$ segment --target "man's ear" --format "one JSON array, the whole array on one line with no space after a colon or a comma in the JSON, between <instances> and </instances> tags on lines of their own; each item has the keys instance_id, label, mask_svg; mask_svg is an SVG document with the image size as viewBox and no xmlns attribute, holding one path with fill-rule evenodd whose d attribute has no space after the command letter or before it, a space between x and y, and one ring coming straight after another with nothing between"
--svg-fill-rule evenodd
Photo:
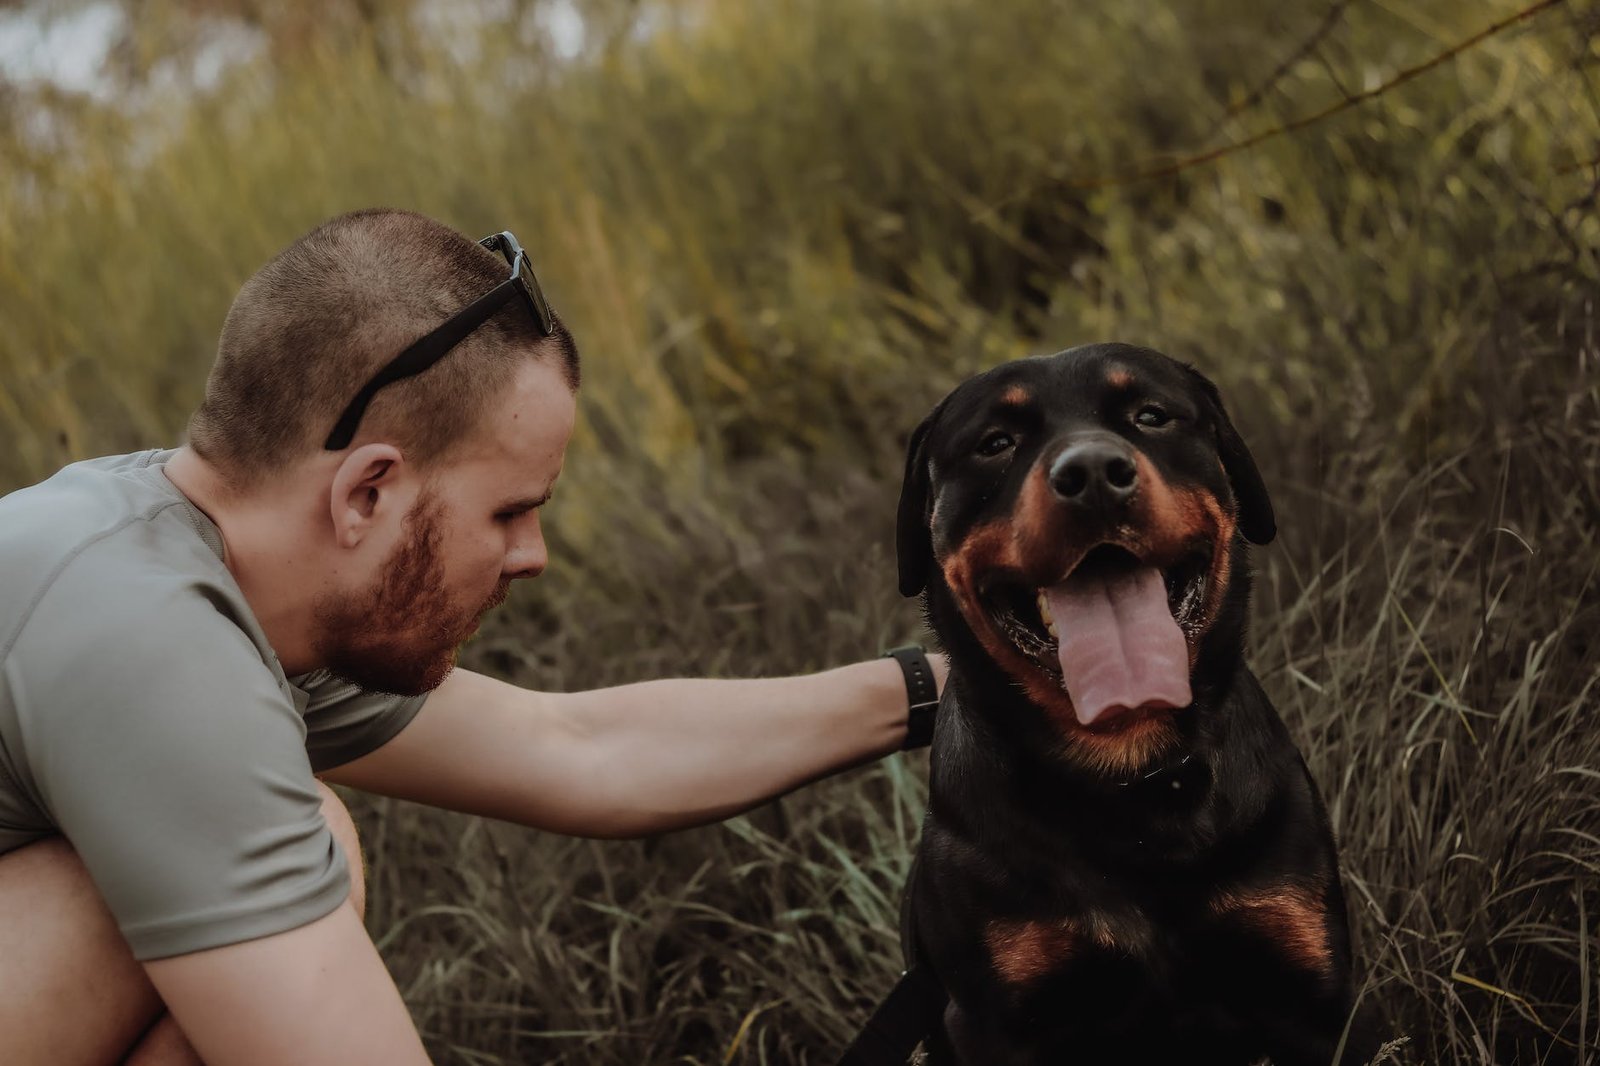
<instances>
[{"instance_id":1,"label":"man's ear","mask_svg":"<svg viewBox=\"0 0 1600 1066\"><path fill-rule=\"evenodd\" d=\"M1186 366L1188 371L1204 390L1214 409L1219 455L1237 505L1240 530L1249 542L1264 546L1275 538L1276 530L1274 510L1266 487L1251 453L1232 423L1215 385L1196 369Z\"/></svg>"},{"instance_id":2,"label":"man's ear","mask_svg":"<svg viewBox=\"0 0 1600 1066\"><path fill-rule=\"evenodd\" d=\"M372 443L348 452L336 469L330 486L329 507L336 538L340 547L351 548L357 546L390 510L405 511L399 492L405 464L400 449L388 443Z\"/></svg>"},{"instance_id":3,"label":"man's ear","mask_svg":"<svg viewBox=\"0 0 1600 1066\"><path fill-rule=\"evenodd\" d=\"M899 590L904 597L916 597L925 589L933 560L929 508L930 481L926 441L931 427L943 407L942 402L915 428L909 441L905 471L897 518L897 549Z\"/></svg>"}]
</instances>

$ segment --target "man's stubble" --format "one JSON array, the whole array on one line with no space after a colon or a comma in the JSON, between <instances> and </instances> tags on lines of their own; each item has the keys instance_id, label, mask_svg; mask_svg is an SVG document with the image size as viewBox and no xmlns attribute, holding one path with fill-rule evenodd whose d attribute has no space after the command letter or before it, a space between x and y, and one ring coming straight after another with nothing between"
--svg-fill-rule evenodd
<instances>
[{"instance_id":1,"label":"man's stubble","mask_svg":"<svg viewBox=\"0 0 1600 1066\"><path fill-rule=\"evenodd\" d=\"M480 616L505 600L510 582L502 577L488 601L463 608L452 600L445 585L442 526L443 505L434 492L425 492L405 518L401 542L383 566L380 581L364 596L323 595L315 608L318 655L330 672L364 689L408 696L426 693L441 684L455 665L458 647L472 633Z\"/></svg>"}]
</instances>

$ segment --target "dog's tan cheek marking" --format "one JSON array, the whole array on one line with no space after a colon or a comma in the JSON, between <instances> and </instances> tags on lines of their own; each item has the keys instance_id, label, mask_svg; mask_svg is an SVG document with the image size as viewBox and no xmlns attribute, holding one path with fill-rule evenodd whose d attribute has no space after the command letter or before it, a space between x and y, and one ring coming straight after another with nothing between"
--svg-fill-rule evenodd
<instances>
[{"instance_id":1,"label":"dog's tan cheek marking","mask_svg":"<svg viewBox=\"0 0 1600 1066\"><path fill-rule=\"evenodd\" d=\"M1019 676L1026 667L1025 660L1004 636L996 631L978 596L977 583L979 575L998 569L1016 568L1016 547L1012 528L1009 522L995 521L974 527L965 538L940 564L944 576L970 626L997 662Z\"/></svg>"},{"instance_id":2,"label":"dog's tan cheek marking","mask_svg":"<svg viewBox=\"0 0 1600 1066\"><path fill-rule=\"evenodd\" d=\"M1138 497L1142 513L1135 517L1134 526L1147 531L1145 546L1151 555L1159 557L1174 555L1197 536L1211 532L1206 517L1206 509L1198 494L1191 491L1174 489L1151 460L1141 452L1135 452L1135 460L1139 489Z\"/></svg>"},{"instance_id":3,"label":"dog's tan cheek marking","mask_svg":"<svg viewBox=\"0 0 1600 1066\"><path fill-rule=\"evenodd\" d=\"M1215 495L1204 489L1173 489L1150 461L1141 454L1136 457L1145 520L1156 535L1147 546L1157 557L1176 557L1196 537L1208 537L1213 546L1204 602L1195 628L1202 633L1210 629L1225 598L1231 574L1232 546L1237 522ZM1191 659L1199 654L1197 645L1190 644Z\"/></svg>"},{"instance_id":4,"label":"dog's tan cheek marking","mask_svg":"<svg viewBox=\"0 0 1600 1066\"><path fill-rule=\"evenodd\" d=\"M1076 723L1068 694L1050 681L1003 633L998 631L979 599L976 586L979 576L995 569L1019 569L1020 563L1014 530L1010 522L996 521L973 528L962 543L941 562L941 568L967 622L997 665L1021 683L1031 699L1059 719Z\"/></svg>"},{"instance_id":5,"label":"dog's tan cheek marking","mask_svg":"<svg viewBox=\"0 0 1600 1066\"><path fill-rule=\"evenodd\" d=\"M1326 914L1317 892L1301 886L1287 885L1282 887L1221 893L1212 902L1212 910L1218 916L1238 923L1265 937L1279 948L1289 960L1323 978L1332 977L1333 959Z\"/></svg>"},{"instance_id":6,"label":"dog's tan cheek marking","mask_svg":"<svg viewBox=\"0 0 1600 1066\"><path fill-rule=\"evenodd\" d=\"M1173 490L1162 484L1160 493L1152 494L1152 503L1165 509L1165 518L1158 527L1161 531L1160 543L1151 546L1158 556L1176 558L1196 537L1210 538L1212 551L1204 598L1195 627L1197 633L1206 633L1214 622L1227 593L1231 576L1232 550L1236 522L1215 495L1204 489ZM1198 644L1191 643L1191 659L1198 655Z\"/></svg>"},{"instance_id":7,"label":"dog's tan cheek marking","mask_svg":"<svg viewBox=\"0 0 1600 1066\"><path fill-rule=\"evenodd\" d=\"M1068 564L1076 561L1075 546L1071 544L1070 523L1066 512L1050 487L1045 461L1040 460L1030 471L1020 492L1016 509L1017 551L1019 567L1042 587L1057 582L1063 574Z\"/></svg>"},{"instance_id":8,"label":"dog's tan cheek marking","mask_svg":"<svg viewBox=\"0 0 1600 1066\"><path fill-rule=\"evenodd\" d=\"M994 969L1002 981L1014 987L1029 984L1057 969L1071 958L1081 937L1076 924L1068 919L1053 923L1030 921L994 920L986 927L984 937Z\"/></svg>"}]
</instances>

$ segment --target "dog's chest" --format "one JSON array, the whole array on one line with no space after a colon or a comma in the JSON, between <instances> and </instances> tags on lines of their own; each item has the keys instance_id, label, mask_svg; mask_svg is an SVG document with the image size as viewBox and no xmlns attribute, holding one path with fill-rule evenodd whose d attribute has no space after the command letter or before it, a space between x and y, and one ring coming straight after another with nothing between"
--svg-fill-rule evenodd
<instances>
[{"instance_id":1,"label":"dog's chest","mask_svg":"<svg viewBox=\"0 0 1600 1066\"><path fill-rule=\"evenodd\" d=\"M1131 960L1146 968L1167 963L1156 942L1154 926L1147 916L1135 907L1122 907L1063 915L991 919L982 927L980 954L996 982L1020 992L1068 969L1087 970L1102 966L1108 961Z\"/></svg>"},{"instance_id":2,"label":"dog's chest","mask_svg":"<svg viewBox=\"0 0 1600 1066\"><path fill-rule=\"evenodd\" d=\"M1212 915L1200 909L1180 917L1169 910L1154 915L1131 903L1073 914L1025 919L992 919L984 925L977 949L988 977L979 982L989 990L975 999L956 993L962 1004L988 1003L995 1013L989 1021L1007 1031L1026 1032L1043 1047L1060 1038L1073 1045L1087 1039L1092 1046L1119 1046L1128 1041L1180 1046L1187 1040L1212 1041L1231 1031L1243 1015L1234 984L1221 980L1217 959L1223 943Z\"/></svg>"}]
</instances>

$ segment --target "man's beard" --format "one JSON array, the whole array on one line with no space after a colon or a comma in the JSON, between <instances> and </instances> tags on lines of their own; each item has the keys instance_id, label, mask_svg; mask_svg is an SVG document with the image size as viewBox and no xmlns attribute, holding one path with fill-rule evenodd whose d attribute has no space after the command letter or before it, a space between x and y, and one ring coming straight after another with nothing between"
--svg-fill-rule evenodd
<instances>
[{"instance_id":1,"label":"man's beard","mask_svg":"<svg viewBox=\"0 0 1600 1066\"><path fill-rule=\"evenodd\" d=\"M441 525L442 504L433 493L425 493L405 518L401 542L383 565L380 583L365 596L321 595L315 607L317 655L330 672L366 690L409 696L427 693L443 682L455 665L458 646L470 636L480 616L506 599L510 581L502 579L487 602L464 609L454 603L445 588Z\"/></svg>"}]
</instances>

